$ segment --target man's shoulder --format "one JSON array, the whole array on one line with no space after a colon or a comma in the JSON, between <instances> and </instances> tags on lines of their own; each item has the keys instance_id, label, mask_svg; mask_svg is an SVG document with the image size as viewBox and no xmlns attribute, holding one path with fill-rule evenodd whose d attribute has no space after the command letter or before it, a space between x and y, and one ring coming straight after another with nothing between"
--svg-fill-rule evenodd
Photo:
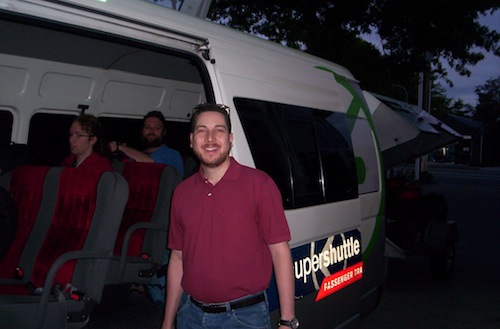
<instances>
[{"instance_id":1,"label":"man's shoulder","mask_svg":"<svg viewBox=\"0 0 500 329\"><path fill-rule=\"evenodd\" d=\"M239 168L237 169L240 171L241 175L248 176L249 176L255 179L262 179L266 180L270 178L270 176L265 172L257 168L249 167L249 166L238 163L237 161L233 159L234 165Z\"/></svg>"},{"instance_id":2,"label":"man's shoulder","mask_svg":"<svg viewBox=\"0 0 500 329\"><path fill-rule=\"evenodd\" d=\"M171 149L167 146L167 145L163 144L159 146L156 150L151 153L151 154L167 152Z\"/></svg>"},{"instance_id":3,"label":"man's shoulder","mask_svg":"<svg viewBox=\"0 0 500 329\"><path fill-rule=\"evenodd\" d=\"M180 158L180 153L176 150L167 146L166 144L163 144L155 151L151 154L163 154L171 156L179 156Z\"/></svg>"},{"instance_id":4,"label":"man's shoulder","mask_svg":"<svg viewBox=\"0 0 500 329\"><path fill-rule=\"evenodd\" d=\"M190 190L198 184L199 178L197 177L198 173L196 173L187 178L182 181L177 185L176 190L177 193L181 193L184 191L188 191Z\"/></svg>"}]
</instances>

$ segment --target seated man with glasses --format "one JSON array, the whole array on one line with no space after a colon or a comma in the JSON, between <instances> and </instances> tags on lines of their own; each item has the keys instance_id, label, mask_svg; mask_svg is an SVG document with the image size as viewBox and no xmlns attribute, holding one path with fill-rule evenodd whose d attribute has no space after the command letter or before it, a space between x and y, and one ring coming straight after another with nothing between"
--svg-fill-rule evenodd
<instances>
[{"instance_id":1,"label":"seated man with glasses","mask_svg":"<svg viewBox=\"0 0 500 329\"><path fill-rule=\"evenodd\" d=\"M74 167L88 169L96 169L113 170L107 157L109 156L110 152L108 144L102 139L102 126L94 115L80 114L73 122L70 128L69 135L69 143L71 154L63 161L62 166L67 167Z\"/></svg>"}]
</instances>

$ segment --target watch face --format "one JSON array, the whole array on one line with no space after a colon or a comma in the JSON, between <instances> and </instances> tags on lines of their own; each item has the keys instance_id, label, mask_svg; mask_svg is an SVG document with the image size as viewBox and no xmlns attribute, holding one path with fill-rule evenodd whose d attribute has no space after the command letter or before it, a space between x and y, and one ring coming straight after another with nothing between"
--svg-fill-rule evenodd
<instances>
[{"instance_id":1,"label":"watch face","mask_svg":"<svg viewBox=\"0 0 500 329\"><path fill-rule=\"evenodd\" d=\"M293 329L297 329L299 326L299 322L295 317L294 319L287 321L289 320L281 320L278 322L278 326L283 325L283 326L287 326Z\"/></svg>"}]
</instances>

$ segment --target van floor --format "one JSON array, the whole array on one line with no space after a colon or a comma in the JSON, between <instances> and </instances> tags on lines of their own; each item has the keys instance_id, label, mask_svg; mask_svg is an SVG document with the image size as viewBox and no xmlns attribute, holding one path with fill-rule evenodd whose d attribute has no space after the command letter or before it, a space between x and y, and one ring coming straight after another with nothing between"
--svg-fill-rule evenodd
<instances>
[{"instance_id":1,"label":"van floor","mask_svg":"<svg viewBox=\"0 0 500 329\"><path fill-rule=\"evenodd\" d=\"M145 291L131 284L106 286L104 290L102 299L100 304L96 306L91 315L89 323L83 329L141 329L160 328L163 317L163 307L159 308L153 304Z\"/></svg>"}]
</instances>

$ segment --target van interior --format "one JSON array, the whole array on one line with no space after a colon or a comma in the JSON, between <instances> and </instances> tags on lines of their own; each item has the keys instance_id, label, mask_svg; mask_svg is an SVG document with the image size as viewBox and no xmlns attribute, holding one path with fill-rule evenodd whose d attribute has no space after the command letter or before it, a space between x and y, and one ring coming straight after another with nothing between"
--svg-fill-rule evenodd
<instances>
[{"instance_id":1,"label":"van interior","mask_svg":"<svg viewBox=\"0 0 500 329\"><path fill-rule=\"evenodd\" d=\"M151 45L147 43L51 22L36 20L29 17L8 15L1 13L0 18L0 127L0 148L4 148L15 142L28 145L36 164L47 165L58 165L69 152L67 132L75 116L82 112L92 114L98 117L103 126L106 140L116 140L137 148L141 147L140 137L143 115L152 110L160 110L168 121L166 144L177 150L184 156L190 156L189 139L189 120L192 108L200 102L213 100L213 96L204 77L204 68L199 62L199 58L189 53ZM28 132L22 131L15 126L16 113L32 113Z\"/></svg>"}]
</instances>

